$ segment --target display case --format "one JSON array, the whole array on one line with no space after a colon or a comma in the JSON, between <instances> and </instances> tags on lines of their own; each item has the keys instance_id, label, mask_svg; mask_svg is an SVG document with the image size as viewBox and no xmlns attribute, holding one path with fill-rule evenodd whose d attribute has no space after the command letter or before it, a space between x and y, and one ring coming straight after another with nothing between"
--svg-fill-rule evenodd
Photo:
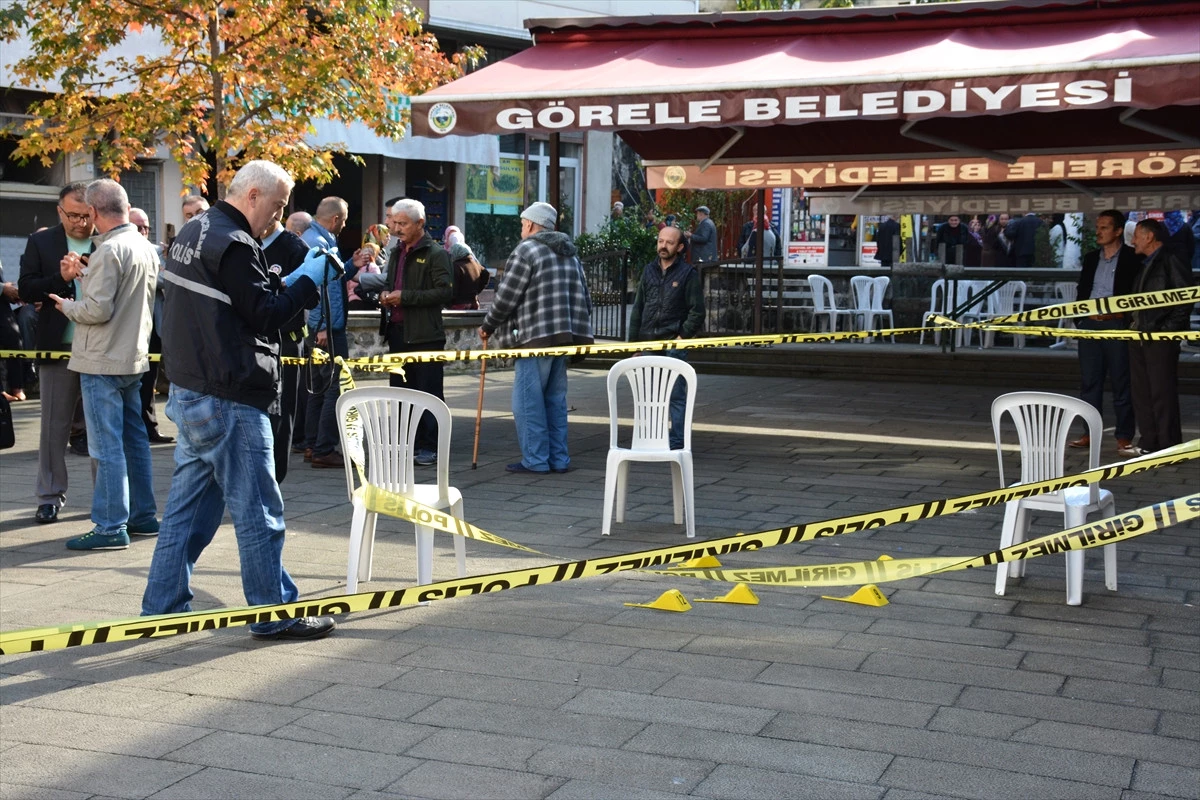
<instances>
[{"instance_id":1,"label":"display case","mask_svg":"<svg viewBox=\"0 0 1200 800\"><path fill-rule=\"evenodd\" d=\"M858 231L859 235L859 266L877 266L876 254L878 249L876 237L879 225L888 217L884 216L875 216L865 215L859 217Z\"/></svg>"},{"instance_id":2,"label":"display case","mask_svg":"<svg viewBox=\"0 0 1200 800\"><path fill-rule=\"evenodd\" d=\"M827 227L828 231L828 247L827 266L858 266L859 244L856 217L852 215L829 215Z\"/></svg>"},{"instance_id":3,"label":"display case","mask_svg":"<svg viewBox=\"0 0 1200 800\"><path fill-rule=\"evenodd\" d=\"M792 196L792 205L790 217L790 226L785 262L787 266L825 266L827 262L826 221L824 215L809 213L807 199L801 191L793 191Z\"/></svg>"}]
</instances>

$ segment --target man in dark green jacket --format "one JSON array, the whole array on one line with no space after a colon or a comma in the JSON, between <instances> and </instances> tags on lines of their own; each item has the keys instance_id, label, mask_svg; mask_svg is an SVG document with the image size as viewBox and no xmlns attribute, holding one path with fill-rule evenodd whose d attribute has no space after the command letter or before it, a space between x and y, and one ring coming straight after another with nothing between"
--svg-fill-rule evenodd
<instances>
[{"instance_id":1,"label":"man in dark green jacket","mask_svg":"<svg viewBox=\"0 0 1200 800\"><path fill-rule=\"evenodd\" d=\"M633 305L629 328L631 341L674 340L694 337L702 330L705 311L700 277L695 268L681 257L686 245L682 230L668 225L660 231L657 243L658 258L644 267ZM683 445L683 427L686 402L686 384L679 379L672 392L670 407L671 426L669 439L672 449L681 449ZM668 349L661 354L687 361L686 350Z\"/></svg>"},{"instance_id":2,"label":"man in dark green jacket","mask_svg":"<svg viewBox=\"0 0 1200 800\"><path fill-rule=\"evenodd\" d=\"M453 283L449 254L425 232L426 215L423 203L403 198L392 207L391 233L399 240L389 259L380 298L382 316L380 332L387 342L389 353L443 350L446 344L441 310L451 301ZM439 363L415 363L404 366L405 376L392 374L389 381L392 386L406 387L429 393L443 400L443 365ZM436 464L437 428L431 414L426 413L421 419L416 436L414 463L424 466Z\"/></svg>"}]
</instances>

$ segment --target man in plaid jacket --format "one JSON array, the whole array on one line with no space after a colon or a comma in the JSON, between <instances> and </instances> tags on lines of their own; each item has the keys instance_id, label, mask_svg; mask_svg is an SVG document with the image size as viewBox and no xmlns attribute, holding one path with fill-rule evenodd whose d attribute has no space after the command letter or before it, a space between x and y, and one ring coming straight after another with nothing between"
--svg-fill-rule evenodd
<instances>
[{"instance_id":1,"label":"man in plaid jacket","mask_svg":"<svg viewBox=\"0 0 1200 800\"><path fill-rule=\"evenodd\" d=\"M536 348L592 343L591 300L576 248L568 235L556 231L557 211L552 205L540 201L529 206L521 215L521 241L509 258L492 305L479 331L485 341L495 333L502 347ZM570 463L567 442L567 356L525 357L516 360L512 404L522 459L506 466L506 471L518 473L566 473Z\"/></svg>"}]
</instances>

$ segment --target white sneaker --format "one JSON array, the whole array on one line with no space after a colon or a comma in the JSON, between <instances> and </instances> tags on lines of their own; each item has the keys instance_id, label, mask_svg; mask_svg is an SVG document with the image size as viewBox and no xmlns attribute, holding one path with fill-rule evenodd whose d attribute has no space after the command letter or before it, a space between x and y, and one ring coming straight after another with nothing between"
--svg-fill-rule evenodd
<instances>
[{"instance_id":1,"label":"white sneaker","mask_svg":"<svg viewBox=\"0 0 1200 800\"><path fill-rule=\"evenodd\" d=\"M1136 445L1130 444L1118 448L1117 452L1120 455L1127 458L1133 458L1148 455L1149 451L1144 450Z\"/></svg>"}]
</instances>

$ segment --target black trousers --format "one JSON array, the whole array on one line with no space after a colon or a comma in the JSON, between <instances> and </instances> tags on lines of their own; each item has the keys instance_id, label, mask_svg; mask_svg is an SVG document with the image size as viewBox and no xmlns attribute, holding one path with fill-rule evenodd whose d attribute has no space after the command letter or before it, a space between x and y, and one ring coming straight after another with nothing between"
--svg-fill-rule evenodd
<instances>
[{"instance_id":1,"label":"black trousers","mask_svg":"<svg viewBox=\"0 0 1200 800\"><path fill-rule=\"evenodd\" d=\"M405 377L392 373L389 379L390 386L408 388L429 393L444 401L443 365L439 363L433 364L414 364L404 365ZM445 348L445 339L414 343L404 343L403 325L389 324L387 329L388 349L389 353L396 353L441 350ZM437 426L432 414L425 413L419 423L415 443L416 449L437 452Z\"/></svg>"},{"instance_id":2,"label":"black trousers","mask_svg":"<svg viewBox=\"0 0 1200 800\"><path fill-rule=\"evenodd\" d=\"M274 447L273 451L277 482L282 483L287 473L298 406L299 407L300 365L284 363L281 369L281 413L273 419ZM303 353L303 339L298 334L283 333L281 344L281 357L301 357Z\"/></svg>"},{"instance_id":3,"label":"black trousers","mask_svg":"<svg viewBox=\"0 0 1200 800\"><path fill-rule=\"evenodd\" d=\"M1130 341L1129 346L1131 390L1135 416L1140 433L1139 448L1153 452L1182 443L1181 418L1178 391L1177 374L1180 346L1178 342L1162 341L1142 342Z\"/></svg>"},{"instance_id":4,"label":"black trousers","mask_svg":"<svg viewBox=\"0 0 1200 800\"><path fill-rule=\"evenodd\" d=\"M142 418L149 436L154 437L158 435L158 423L156 415L154 398L156 385L161 363L157 360L150 360L147 372L143 373L140 388L140 396L142 411ZM149 345L149 353L154 354L161 354L161 340L156 329L152 329Z\"/></svg>"}]
</instances>

